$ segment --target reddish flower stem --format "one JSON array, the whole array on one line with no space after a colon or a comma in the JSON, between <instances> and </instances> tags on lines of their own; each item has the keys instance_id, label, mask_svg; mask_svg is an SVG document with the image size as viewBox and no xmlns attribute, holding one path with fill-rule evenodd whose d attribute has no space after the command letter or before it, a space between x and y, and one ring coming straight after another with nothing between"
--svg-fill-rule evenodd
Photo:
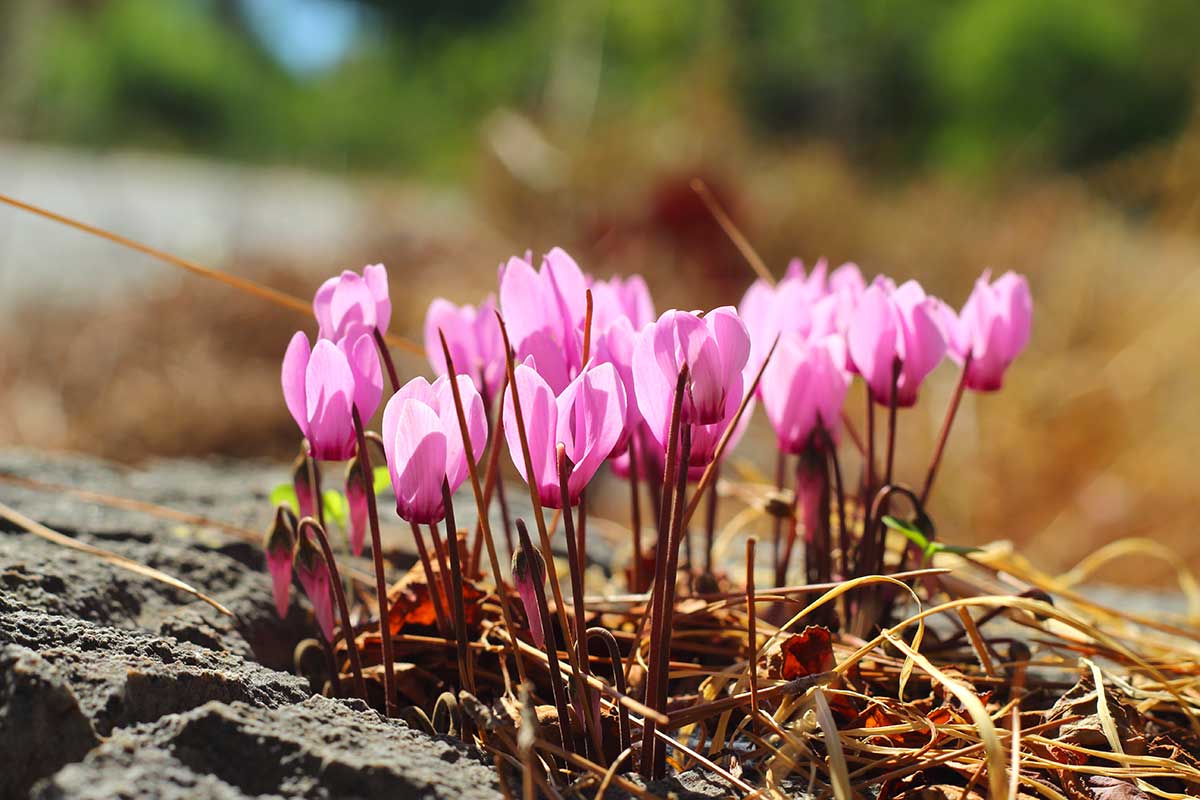
<instances>
[{"instance_id":1,"label":"reddish flower stem","mask_svg":"<svg viewBox=\"0 0 1200 800\"><path fill-rule=\"evenodd\" d=\"M756 546L756 538L752 536L747 539L746 546L746 597L748 621L748 645L749 681L751 696L752 722L757 719L759 711L757 671L758 650L756 626L755 574Z\"/></svg>"},{"instance_id":2,"label":"reddish flower stem","mask_svg":"<svg viewBox=\"0 0 1200 800\"><path fill-rule=\"evenodd\" d=\"M366 702L367 694L360 658L354 638L354 633L339 572L323 526L311 517L306 517L299 522L298 535L304 535L305 530L311 530L321 548L329 574L332 594L339 611L342 637L346 645L357 693ZM334 663L335 674L331 677L336 686L338 680Z\"/></svg>"},{"instance_id":3,"label":"reddish flower stem","mask_svg":"<svg viewBox=\"0 0 1200 800\"><path fill-rule=\"evenodd\" d=\"M587 648L582 564L583 560L571 510L568 484L572 469L563 444L559 443L556 449L556 458L561 496L563 500L562 518L563 518L572 593L574 632L580 670L575 674L576 692L576 708L579 719L586 724L590 744L594 749L593 758L602 758L602 742L598 722L594 717L592 703L593 693L588 689L584 675L591 674Z\"/></svg>"},{"instance_id":4,"label":"reddish flower stem","mask_svg":"<svg viewBox=\"0 0 1200 800\"><path fill-rule=\"evenodd\" d=\"M923 488L920 496L922 507L927 504L936 475L941 461L951 428L955 419L965 388L965 384L968 370L971 364L972 354L968 353L965 358L962 369L941 428L934 453L928 468Z\"/></svg>"},{"instance_id":5,"label":"reddish flower stem","mask_svg":"<svg viewBox=\"0 0 1200 800\"><path fill-rule=\"evenodd\" d=\"M499 398L492 398L481 372L480 381L483 390L481 394L485 409L491 409L495 400L495 408L491 430L492 432L488 455L487 486L485 493L485 509L489 514L493 487L500 507L505 539L509 554L513 552L514 546L509 509L503 480L499 476L499 454L503 440L503 403L499 401L503 396L503 383ZM474 562L478 568L479 556L479 543L483 528L477 525L476 543L473 553Z\"/></svg>"},{"instance_id":6,"label":"reddish flower stem","mask_svg":"<svg viewBox=\"0 0 1200 800\"><path fill-rule=\"evenodd\" d=\"M519 679L523 684L526 679L525 665L516 642L516 629L513 625L509 603L510 599L504 583L486 509L488 503L479 479L478 466L473 458L468 456L466 460L473 493L476 501L478 524L486 546L500 604L502 617L509 639L512 655L517 667ZM465 453L470 454L474 453L453 361L443 331L438 330L441 342ZM495 480L495 472L489 472L489 480Z\"/></svg>"},{"instance_id":7,"label":"reddish flower stem","mask_svg":"<svg viewBox=\"0 0 1200 800\"><path fill-rule=\"evenodd\" d=\"M320 471L313 456L311 445L306 438L304 446L309 482L310 491L312 496L313 510L320 525L324 528L325 524L323 504L322 499Z\"/></svg>"},{"instance_id":8,"label":"reddish flower stem","mask_svg":"<svg viewBox=\"0 0 1200 800\"><path fill-rule=\"evenodd\" d=\"M666 583L674 577L667 575L669 542L666 536L668 511L665 500L659 510L659 537L656 549L655 571L648 611L653 626L651 630L649 670L645 677L645 698L649 707L661 711L655 704L656 686L655 670L661 658L662 640L656 634L659 627L658 623L664 615L663 603ZM675 389L670 423L665 462L663 486L672 488L676 482L676 472L679 466L679 431L681 422L683 397L688 377L688 368L685 364L680 371ZM643 728L640 771L644 778L651 778L653 770L652 764L656 738L654 734L655 724L652 720L647 720ZM641 630L633 643L633 653L639 649L641 637Z\"/></svg>"},{"instance_id":9,"label":"reddish flower stem","mask_svg":"<svg viewBox=\"0 0 1200 800\"><path fill-rule=\"evenodd\" d=\"M460 685L474 695L475 683L467 652L467 636L463 589L463 579L451 492L448 483L444 478L442 485L442 493L445 515L453 595L452 602Z\"/></svg>"},{"instance_id":10,"label":"reddish flower stem","mask_svg":"<svg viewBox=\"0 0 1200 800\"><path fill-rule=\"evenodd\" d=\"M631 568L631 592L643 592L642 574L641 507L638 476L640 466L638 462L636 445L637 433L630 435L628 444L629 464L630 512L633 558Z\"/></svg>"},{"instance_id":11,"label":"reddish flower stem","mask_svg":"<svg viewBox=\"0 0 1200 800\"><path fill-rule=\"evenodd\" d=\"M845 495L839 457L836 444L833 440L828 430L822 424L819 431L824 438L826 450L829 460L829 466L833 476L837 502L838 526L838 545L841 557L841 575L843 579L849 575L850 561L850 546L845 507Z\"/></svg>"},{"instance_id":12,"label":"reddish flower stem","mask_svg":"<svg viewBox=\"0 0 1200 800\"><path fill-rule=\"evenodd\" d=\"M784 517L775 515L772 524L771 562L775 575L779 575L779 563L783 549L783 533ZM777 452L775 472L775 484L777 495L782 495L786 476L787 454L780 448ZM782 585L777 580L776 585Z\"/></svg>"},{"instance_id":13,"label":"reddish flower stem","mask_svg":"<svg viewBox=\"0 0 1200 800\"><path fill-rule=\"evenodd\" d=\"M618 644L615 637L608 629L600 627L591 627L586 630L587 640L599 639L604 643L612 666L614 687L621 696L627 694L624 674L621 668L621 661ZM619 746L622 752L631 746L631 737L629 711L624 705L618 703L619 727Z\"/></svg>"},{"instance_id":14,"label":"reddish flower stem","mask_svg":"<svg viewBox=\"0 0 1200 800\"><path fill-rule=\"evenodd\" d=\"M680 462L674 496L671 524L667 549L667 565L662 583L663 597L661 604L662 613L658 618L658 629L657 636L652 635L652 644L656 639L660 644L660 658L656 666L653 662L646 678L656 680L654 709L665 712L668 692L671 636L680 545L685 534L684 515L687 487L687 465L691 451L691 423L682 425L680 436ZM660 779L665 777L666 749L662 739L656 736L652 759L653 776Z\"/></svg>"},{"instance_id":15,"label":"reddish flower stem","mask_svg":"<svg viewBox=\"0 0 1200 800\"><path fill-rule=\"evenodd\" d=\"M718 506L718 493L714 487L707 497L706 509L704 563L703 567L705 574L712 575L713 571L712 557ZM718 465L713 481L720 481L720 466Z\"/></svg>"},{"instance_id":16,"label":"reddish flower stem","mask_svg":"<svg viewBox=\"0 0 1200 800\"><path fill-rule=\"evenodd\" d=\"M387 372L394 393L399 390L400 386L395 366L386 342L383 336L379 330L375 328L373 333L378 352Z\"/></svg>"},{"instance_id":17,"label":"reddish flower stem","mask_svg":"<svg viewBox=\"0 0 1200 800\"><path fill-rule=\"evenodd\" d=\"M439 569L438 573L443 592L447 600L447 606L448 610L452 607L453 599L452 577L448 557L446 545L441 536L437 523L430 523L429 528L434 547Z\"/></svg>"},{"instance_id":18,"label":"reddish flower stem","mask_svg":"<svg viewBox=\"0 0 1200 800\"><path fill-rule=\"evenodd\" d=\"M387 587L375 494L373 490L366 492L369 524L372 538L372 558L375 570L377 598L380 617L380 632L384 663L385 713L389 718L395 715L395 690L393 652L391 638ZM355 406L352 414L357 440L359 462L363 471L366 486L373 487L373 475L362 421Z\"/></svg>"},{"instance_id":19,"label":"reddish flower stem","mask_svg":"<svg viewBox=\"0 0 1200 800\"><path fill-rule=\"evenodd\" d=\"M437 626L442 635L448 636L452 630L443 600L442 585L433 572L432 565L422 532L416 523L410 522L411 531L417 548L419 557L426 580L427 587L437 620Z\"/></svg>"},{"instance_id":20,"label":"reddish flower stem","mask_svg":"<svg viewBox=\"0 0 1200 800\"><path fill-rule=\"evenodd\" d=\"M569 751L575 751L570 721L570 713L567 701L566 690L558 660L558 645L552 618L549 610L543 581L533 580L538 609L546 639L547 663L552 692L558 715L558 723L563 749ZM532 552L533 546L523 520L519 518L515 521L518 534L520 546Z\"/></svg>"}]
</instances>

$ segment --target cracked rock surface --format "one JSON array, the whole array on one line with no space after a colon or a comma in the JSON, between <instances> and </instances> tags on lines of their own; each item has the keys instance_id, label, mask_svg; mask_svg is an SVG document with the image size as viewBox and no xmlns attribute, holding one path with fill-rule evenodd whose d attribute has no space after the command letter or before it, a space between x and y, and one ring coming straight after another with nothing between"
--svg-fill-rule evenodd
<instances>
[{"instance_id":1,"label":"cracked rock surface","mask_svg":"<svg viewBox=\"0 0 1200 800\"><path fill-rule=\"evenodd\" d=\"M500 797L496 776L477 753L455 742L428 737L357 703L312 696L307 682L288 673L295 642L311 633L308 606L296 593L285 621L277 618L255 535L269 519L266 492L286 474L285 468L241 463L169 462L141 472L86 458L50 456L24 451L0 451L0 476L25 478L152 503L244 527L249 534L238 538L218 529L105 506L60 492L44 492L0 481L0 501L60 532L165 571L217 599L237 615L233 620L193 597L90 556L57 546L0 520L0 798Z\"/></svg>"}]
</instances>

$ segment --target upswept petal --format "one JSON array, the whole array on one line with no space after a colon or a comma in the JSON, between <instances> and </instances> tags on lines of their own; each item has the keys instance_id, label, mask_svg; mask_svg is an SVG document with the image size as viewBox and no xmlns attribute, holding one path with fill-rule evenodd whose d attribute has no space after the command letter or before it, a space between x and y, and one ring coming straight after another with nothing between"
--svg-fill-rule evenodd
<instances>
[{"instance_id":1,"label":"upswept petal","mask_svg":"<svg viewBox=\"0 0 1200 800\"><path fill-rule=\"evenodd\" d=\"M514 378L519 395L534 475L527 475L514 406L511 385L505 393L504 404L504 432L511 459L520 476L528 482L532 480L544 504L556 497L559 492L553 490L557 483L554 447L554 439L558 423L558 414L554 394L544 379L538 373L530 360L515 367Z\"/></svg>"},{"instance_id":2,"label":"upswept petal","mask_svg":"<svg viewBox=\"0 0 1200 800\"><path fill-rule=\"evenodd\" d=\"M439 416L447 440L445 473L451 492L456 491L464 481L468 472L465 450L452 389L447 376L442 376L432 385L437 398L434 409ZM478 462L486 445L488 430L486 414L481 397L473 382L465 375L457 375L457 382L473 450L473 461Z\"/></svg>"},{"instance_id":3,"label":"upswept petal","mask_svg":"<svg viewBox=\"0 0 1200 800\"><path fill-rule=\"evenodd\" d=\"M364 425L373 415L381 402L383 389L383 375L378 353L372 334L357 325L351 327L351 331L338 345L346 354L354 382L354 404Z\"/></svg>"},{"instance_id":4,"label":"upswept petal","mask_svg":"<svg viewBox=\"0 0 1200 800\"><path fill-rule=\"evenodd\" d=\"M342 274L332 295L329 308L331 328L321 334L330 338L339 338L345 334L348 325L358 323L371 328L376 328L376 302L365 280L359 275L347 269Z\"/></svg>"},{"instance_id":5,"label":"upswept petal","mask_svg":"<svg viewBox=\"0 0 1200 800\"><path fill-rule=\"evenodd\" d=\"M308 337L299 330L293 336L286 351L282 364L281 377L282 389L286 406L303 434L307 437L309 428L305 384L306 372L311 353Z\"/></svg>"},{"instance_id":6,"label":"upswept petal","mask_svg":"<svg viewBox=\"0 0 1200 800\"><path fill-rule=\"evenodd\" d=\"M447 438L440 419L431 407L417 400L407 399L401 401L396 414L392 465L393 483L399 516L411 522L430 523L440 520L444 514L442 502L441 485L445 475L447 448Z\"/></svg>"},{"instance_id":7,"label":"upswept petal","mask_svg":"<svg viewBox=\"0 0 1200 800\"><path fill-rule=\"evenodd\" d=\"M386 333L389 325L392 311L386 268L383 264L375 264L364 267L363 272L363 277L375 302L376 326L381 333Z\"/></svg>"},{"instance_id":8,"label":"upswept petal","mask_svg":"<svg viewBox=\"0 0 1200 800\"><path fill-rule=\"evenodd\" d=\"M893 360L899 354L897 348L899 336L897 314L883 287L876 283L864 292L853 314L847 333L847 343L851 359L858 372L863 376L877 402L887 403L891 390Z\"/></svg>"}]
</instances>

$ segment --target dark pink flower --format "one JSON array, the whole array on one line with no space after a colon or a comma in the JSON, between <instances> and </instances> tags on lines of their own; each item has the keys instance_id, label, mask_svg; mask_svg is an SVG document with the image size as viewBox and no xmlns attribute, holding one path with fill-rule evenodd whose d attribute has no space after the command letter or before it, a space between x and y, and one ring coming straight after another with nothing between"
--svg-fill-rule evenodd
<instances>
[{"instance_id":1,"label":"dark pink flower","mask_svg":"<svg viewBox=\"0 0 1200 800\"><path fill-rule=\"evenodd\" d=\"M424 337L426 354L435 374L446 374L446 363L439 336L439 330L444 334L457 372L470 376L480 393L486 390L492 398L499 392L506 367L504 347L495 313L495 298L490 294L477 308L470 305L457 306L441 297L431 303L425 318Z\"/></svg>"},{"instance_id":2,"label":"dark pink flower","mask_svg":"<svg viewBox=\"0 0 1200 800\"><path fill-rule=\"evenodd\" d=\"M959 317L951 338L951 356L961 364L969 353L972 358L966 375L966 386L977 391L993 391L1001 388L1005 371L1026 346L1030 338L1032 314L1032 300L1026 278L1009 271L990 284L990 271L985 271L978 280Z\"/></svg>"},{"instance_id":3,"label":"dark pink flower","mask_svg":"<svg viewBox=\"0 0 1200 800\"><path fill-rule=\"evenodd\" d=\"M319 327L319 337L329 339L340 339L348 333L350 326L357 324L386 333L390 321L391 311L386 269L381 263L365 267L361 275L349 270L324 282L314 295L313 308Z\"/></svg>"},{"instance_id":4,"label":"dark pink flower","mask_svg":"<svg viewBox=\"0 0 1200 800\"><path fill-rule=\"evenodd\" d=\"M701 317L697 314L672 310L666 312L640 333L634 350L633 370L638 408L654 438L664 446L668 437L675 385L682 366L686 363L690 370L683 407L683 421L697 425L719 423L724 417L728 398L732 396L740 403L750 347L749 333L734 309L728 306L716 309Z\"/></svg>"},{"instance_id":5,"label":"dark pink flower","mask_svg":"<svg viewBox=\"0 0 1200 800\"><path fill-rule=\"evenodd\" d=\"M877 280L863 294L855 310L847 335L850 356L857 370L864 378L875 401L887 405L891 396L893 380L893 365L898 360L901 366L897 385L896 404L904 408L915 404L920 384L942 359L946 351L946 341L942 329L943 319L935 298L927 297L916 281L910 281L891 291L887 280Z\"/></svg>"},{"instance_id":6,"label":"dark pink flower","mask_svg":"<svg viewBox=\"0 0 1200 800\"><path fill-rule=\"evenodd\" d=\"M351 412L353 404L364 422L374 414L382 397L382 372L372 336L360 326L352 326L351 331L336 343L328 339L320 339L312 350L304 332L297 332L292 338L282 363L281 381L286 405L312 448L314 457L324 460L346 460L354 454L355 434Z\"/></svg>"},{"instance_id":7,"label":"dark pink flower","mask_svg":"<svg viewBox=\"0 0 1200 800\"><path fill-rule=\"evenodd\" d=\"M527 476L511 391L506 392L504 410L504 430L512 461L524 480L533 482L542 504L554 508L563 507L556 461L556 445L561 442L573 467L568 486L568 502L573 505L584 488L611 453L623 434L626 412L626 398L620 381L612 364L589 365L557 396L537 370L533 359L528 359L514 371L534 474Z\"/></svg>"},{"instance_id":8,"label":"dark pink flower","mask_svg":"<svg viewBox=\"0 0 1200 800\"><path fill-rule=\"evenodd\" d=\"M844 341L838 336L805 338L794 332L782 336L771 361L763 373L760 389L764 409L777 435L780 449L791 454L799 453L809 447L814 432L821 426L835 436L850 377L843 371L846 358Z\"/></svg>"},{"instance_id":9,"label":"dark pink flower","mask_svg":"<svg viewBox=\"0 0 1200 800\"><path fill-rule=\"evenodd\" d=\"M527 549L519 545L512 556L511 569L513 580L525 611L534 645L540 648L545 645L545 634L539 607L536 596L536 584L544 584L546 577L546 568L544 559L536 547Z\"/></svg>"},{"instance_id":10,"label":"dark pink flower","mask_svg":"<svg viewBox=\"0 0 1200 800\"><path fill-rule=\"evenodd\" d=\"M714 460L720 440L733 419L742 400L742 396L730 394L727 398L722 418L714 424L692 425L691 449L688 480L693 481L699 480L707 466ZM748 403L732 434L724 452L724 457L734 450L744 435L754 411L754 399ZM653 453L660 463L665 462L665 453L657 448Z\"/></svg>"},{"instance_id":11,"label":"dark pink flower","mask_svg":"<svg viewBox=\"0 0 1200 800\"><path fill-rule=\"evenodd\" d=\"M445 517L442 489L444 479L453 493L465 480L468 470L467 457L477 462L487 442L488 424L481 397L468 376L458 374L457 383L465 414L473 452L469 455L465 449L451 385L447 376L439 377L432 385L422 377L415 378L400 389L388 402L383 415L382 434L387 461L397 502L397 513L405 520L417 523L434 523Z\"/></svg>"},{"instance_id":12,"label":"dark pink flower","mask_svg":"<svg viewBox=\"0 0 1200 800\"><path fill-rule=\"evenodd\" d=\"M293 560L296 543L295 517L287 506L279 506L271 527L268 531L264 542L265 560L272 579L272 589L278 615L282 618L287 616L289 602Z\"/></svg>"},{"instance_id":13,"label":"dark pink flower","mask_svg":"<svg viewBox=\"0 0 1200 800\"><path fill-rule=\"evenodd\" d=\"M331 593L332 587L328 565L322 553L309 539L307 535L300 535L298 539L294 560L294 568L298 579L313 608L314 615L327 642L333 642L334 618L333 601Z\"/></svg>"}]
</instances>

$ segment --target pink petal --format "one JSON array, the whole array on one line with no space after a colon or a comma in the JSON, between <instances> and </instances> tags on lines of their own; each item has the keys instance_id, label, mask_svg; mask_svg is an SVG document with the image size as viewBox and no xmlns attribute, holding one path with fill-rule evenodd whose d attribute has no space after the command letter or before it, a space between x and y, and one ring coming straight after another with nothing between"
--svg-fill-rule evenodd
<instances>
[{"instance_id":1,"label":"pink petal","mask_svg":"<svg viewBox=\"0 0 1200 800\"><path fill-rule=\"evenodd\" d=\"M874 284L863 293L853 315L847 334L847 341L851 358L858 371L862 374L877 402L886 403L891 391L893 359L897 356L897 339L898 335L896 313L884 289L879 284Z\"/></svg>"},{"instance_id":2,"label":"pink petal","mask_svg":"<svg viewBox=\"0 0 1200 800\"><path fill-rule=\"evenodd\" d=\"M626 409L624 392L616 371L611 364L603 364L584 371L558 401L557 440L563 442L574 465L569 482L570 503L577 502L580 493L611 453L623 434Z\"/></svg>"},{"instance_id":3,"label":"pink petal","mask_svg":"<svg viewBox=\"0 0 1200 800\"><path fill-rule=\"evenodd\" d=\"M354 404L364 425L373 415L382 399L383 383L382 369L373 335L362 331L362 328L355 326L352 331L339 345L347 355L347 359L354 377Z\"/></svg>"},{"instance_id":4,"label":"pink petal","mask_svg":"<svg viewBox=\"0 0 1200 800\"><path fill-rule=\"evenodd\" d=\"M936 306L931 297L914 308L905 319L903 329L904 345L903 363L898 388L897 404L903 406L911 406L916 402L919 385L924 379L942 360L946 351L946 343L937 316Z\"/></svg>"},{"instance_id":5,"label":"pink petal","mask_svg":"<svg viewBox=\"0 0 1200 800\"><path fill-rule=\"evenodd\" d=\"M352 554L359 557L363 551L366 527L368 523L367 497L360 477L350 477L346 484L346 496L349 509L350 524L349 529L349 540Z\"/></svg>"},{"instance_id":6,"label":"pink petal","mask_svg":"<svg viewBox=\"0 0 1200 800\"><path fill-rule=\"evenodd\" d=\"M468 469L457 411L448 377L444 376L434 383L433 388L437 396L436 408L447 442L446 475L452 493L459 488L468 474ZM466 375L458 375L458 386L473 450L473 461L478 462L486 445L488 432L486 413L481 397L473 382Z\"/></svg>"},{"instance_id":7,"label":"pink petal","mask_svg":"<svg viewBox=\"0 0 1200 800\"><path fill-rule=\"evenodd\" d=\"M411 522L430 523L440 520L444 515L441 487L446 474L447 439L438 416L431 407L417 400L407 399L401 403L394 419L395 433L392 468L398 511L401 517Z\"/></svg>"},{"instance_id":8,"label":"pink petal","mask_svg":"<svg viewBox=\"0 0 1200 800\"><path fill-rule=\"evenodd\" d=\"M306 568L302 561L296 564L297 577L310 602L323 635L331 643L334 635L334 617L329 572L323 560L314 563Z\"/></svg>"},{"instance_id":9,"label":"pink petal","mask_svg":"<svg viewBox=\"0 0 1200 800\"><path fill-rule=\"evenodd\" d=\"M290 551L284 548L266 552L266 564L272 580L272 590L277 612L280 618L286 618L290 600L290 591L292 572L293 555Z\"/></svg>"},{"instance_id":10,"label":"pink petal","mask_svg":"<svg viewBox=\"0 0 1200 800\"><path fill-rule=\"evenodd\" d=\"M473 314L467 314L467 306L459 307L442 298L436 298L430 305L427 311L424 324L424 345L427 358L435 374L440 375L447 373L447 367L439 334L439 330L444 333L456 370L461 373L469 374L475 359L474 351Z\"/></svg>"},{"instance_id":11,"label":"pink petal","mask_svg":"<svg viewBox=\"0 0 1200 800\"><path fill-rule=\"evenodd\" d=\"M513 348L519 352L525 339L536 331L561 326L556 297L548 291L541 278L527 262L512 257L505 268L500 287L500 306Z\"/></svg>"},{"instance_id":12,"label":"pink petal","mask_svg":"<svg viewBox=\"0 0 1200 800\"><path fill-rule=\"evenodd\" d=\"M376 306L375 299L363 278L356 273L348 270L343 272L333 293L330 304L330 314L332 326L331 338L339 338L346 334L347 326L353 323L359 323L369 328L376 328Z\"/></svg>"},{"instance_id":13,"label":"pink petal","mask_svg":"<svg viewBox=\"0 0 1200 800\"><path fill-rule=\"evenodd\" d=\"M674 327L671 323L672 316L680 312L668 311L663 314L657 322L644 328L638 335L634 350L632 370L636 390L635 394L639 411L652 437L661 445L667 440L674 389L678 373Z\"/></svg>"},{"instance_id":14,"label":"pink petal","mask_svg":"<svg viewBox=\"0 0 1200 800\"><path fill-rule=\"evenodd\" d=\"M540 495L558 494L553 490L557 483L554 447L554 435L558 422L558 413L555 398L548 384L528 363L516 366L514 375L528 441L534 476L527 476L514 407L511 385L504 395L504 431L511 459L517 471L526 482L532 480Z\"/></svg>"},{"instance_id":15,"label":"pink petal","mask_svg":"<svg viewBox=\"0 0 1200 800\"><path fill-rule=\"evenodd\" d=\"M333 295L339 282L339 277L334 276L324 281L315 294L313 302L314 315L318 322L320 338L333 338L334 330L331 307Z\"/></svg>"},{"instance_id":16,"label":"pink petal","mask_svg":"<svg viewBox=\"0 0 1200 800\"><path fill-rule=\"evenodd\" d=\"M345 354L329 340L323 339L313 348L305 373L306 413L309 420L308 437L313 446L316 457L325 460L344 460L352 454L355 435L350 410L351 399L355 392L354 378Z\"/></svg>"},{"instance_id":17,"label":"pink petal","mask_svg":"<svg viewBox=\"0 0 1200 800\"><path fill-rule=\"evenodd\" d=\"M286 351L282 364L281 377L282 389L286 406L302 432L306 437L308 430L308 416L306 406L305 376L311 353L309 342L306 335L298 330L293 336Z\"/></svg>"},{"instance_id":18,"label":"pink petal","mask_svg":"<svg viewBox=\"0 0 1200 800\"><path fill-rule=\"evenodd\" d=\"M367 265L363 271L363 277L375 302L375 321L377 329L382 333L386 333L389 325L392 309L389 293L388 280L386 269L383 264Z\"/></svg>"}]
</instances>

